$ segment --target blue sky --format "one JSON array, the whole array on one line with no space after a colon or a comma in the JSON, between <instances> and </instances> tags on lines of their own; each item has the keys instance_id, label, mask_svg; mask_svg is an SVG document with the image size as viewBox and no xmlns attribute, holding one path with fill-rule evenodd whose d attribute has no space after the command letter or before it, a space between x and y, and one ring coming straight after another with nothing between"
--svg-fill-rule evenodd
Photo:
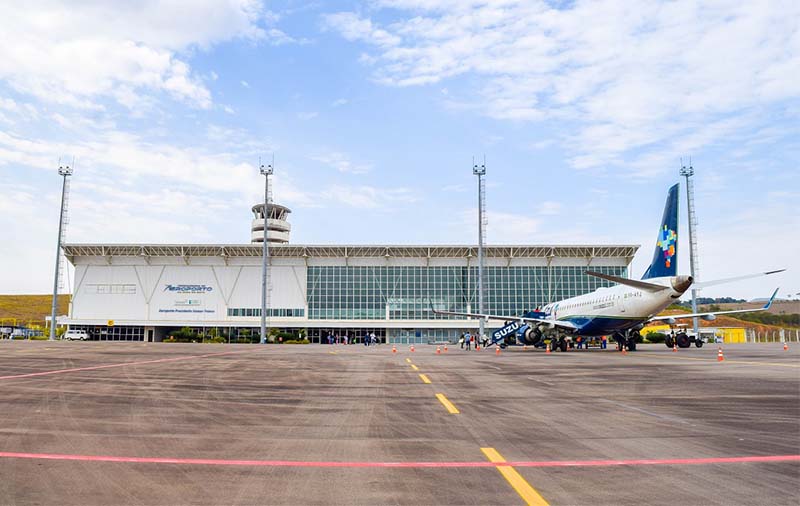
<instances>
[{"instance_id":1,"label":"blue sky","mask_svg":"<svg viewBox=\"0 0 800 506\"><path fill-rule=\"evenodd\" d=\"M373 0L338 2L227 0L226 1L28 2L23 10L8 3L0 11L0 218L7 240L0 243L1 293L46 293L51 285L59 195L58 160L76 158L67 242L248 243L251 206L260 198L263 183L257 172L258 157L276 155L275 200L292 208L292 243L470 244L476 241L473 156L488 159L489 244L602 243L642 244L631 273L639 277L649 261L667 188L679 179L680 158L691 156L696 170L701 279L712 279L777 267L791 269L777 279L744 282L707 290L706 296L764 297L779 283L782 295L799 292L800 176L800 6L796 2L640 1L549 2L501 0ZM678 267L688 272L688 257Z\"/></svg>"}]
</instances>

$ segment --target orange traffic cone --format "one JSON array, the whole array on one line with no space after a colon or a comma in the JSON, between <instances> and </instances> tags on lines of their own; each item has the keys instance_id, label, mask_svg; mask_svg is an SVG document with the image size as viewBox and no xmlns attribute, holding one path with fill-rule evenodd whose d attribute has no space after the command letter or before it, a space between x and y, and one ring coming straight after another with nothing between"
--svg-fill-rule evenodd
<instances>
[{"instance_id":1,"label":"orange traffic cone","mask_svg":"<svg viewBox=\"0 0 800 506\"><path fill-rule=\"evenodd\" d=\"M551 352L551 348L549 342L546 347L546 354L550 354Z\"/></svg>"},{"instance_id":2,"label":"orange traffic cone","mask_svg":"<svg viewBox=\"0 0 800 506\"><path fill-rule=\"evenodd\" d=\"M437 346L436 350L436 354L438 355L441 354L441 350L440 346Z\"/></svg>"},{"instance_id":3,"label":"orange traffic cone","mask_svg":"<svg viewBox=\"0 0 800 506\"><path fill-rule=\"evenodd\" d=\"M788 351L788 343L784 342L783 349L784 351Z\"/></svg>"},{"instance_id":4,"label":"orange traffic cone","mask_svg":"<svg viewBox=\"0 0 800 506\"><path fill-rule=\"evenodd\" d=\"M413 343L410 347L410 352L414 352L415 350Z\"/></svg>"},{"instance_id":5,"label":"orange traffic cone","mask_svg":"<svg viewBox=\"0 0 800 506\"><path fill-rule=\"evenodd\" d=\"M527 350L527 345L525 345L527 344L523 345L523 350Z\"/></svg>"},{"instance_id":6,"label":"orange traffic cone","mask_svg":"<svg viewBox=\"0 0 800 506\"><path fill-rule=\"evenodd\" d=\"M723 352L721 347L720 346L718 350L717 361L720 362L724 361L724 357Z\"/></svg>"},{"instance_id":7,"label":"orange traffic cone","mask_svg":"<svg viewBox=\"0 0 800 506\"><path fill-rule=\"evenodd\" d=\"M627 346L623 346L622 350L622 354L627 356L628 348Z\"/></svg>"},{"instance_id":8,"label":"orange traffic cone","mask_svg":"<svg viewBox=\"0 0 800 506\"><path fill-rule=\"evenodd\" d=\"M676 352L677 352L677 345L675 344L673 344L673 350L671 351Z\"/></svg>"},{"instance_id":9,"label":"orange traffic cone","mask_svg":"<svg viewBox=\"0 0 800 506\"><path fill-rule=\"evenodd\" d=\"M496 348L496 353L495 351L496 356L499 356L501 352L500 348L498 345Z\"/></svg>"},{"instance_id":10,"label":"orange traffic cone","mask_svg":"<svg viewBox=\"0 0 800 506\"><path fill-rule=\"evenodd\" d=\"M480 345L478 344L476 344L475 349L477 351L481 350L480 349Z\"/></svg>"},{"instance_id":11,"label":"orange traffic cone","mask_svg":"<svg viewBox=\"0 0 800 506\"><path fill-rule=\"evenodd\" d=\"M448 348L446 344L445 343L443 350L446 353L448 350Z\"/></svg>"},{"instance_id":12,"label":"orange traffic cone","mask_svg":"<svg viewBox=\"0 0 800 506\"><path fill-rule=\"evenodd\" d=\"M396 347L394 344L392 347L392 353L395 353L396 355L397 351Z\"/></svg>"}]
</instances>

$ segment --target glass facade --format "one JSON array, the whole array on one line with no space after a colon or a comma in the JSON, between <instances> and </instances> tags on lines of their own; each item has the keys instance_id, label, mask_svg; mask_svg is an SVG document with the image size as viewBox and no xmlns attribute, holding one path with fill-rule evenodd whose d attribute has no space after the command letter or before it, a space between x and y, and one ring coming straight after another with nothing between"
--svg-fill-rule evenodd
<instances>
[{"instance_id":1,"label":"glass facade","mask_svg":"<svg viewBox=\"0 0 800 506\"><path fill-rule=\"evenodd\" d=\"M144 341L145 338L144 327L138 326L114 326L110 327L106 326L82 325L70 325L69 329L84 330L89 334L91 340L112 341Z\"/></svg>"},{"instance_id":2,"label":"glass facade","mask_svg":"<svg viewBox=\"0 0 800 506\"><path fill-rule=\"evenodd\" d=\"M303 317L306 311L302 308L268 308L268 317ZM227 313L228 317L261 317L261 308L228 308Z\"/></svg>"},{"instance_id":3,"label":"glass facade","mask_svg":"<svg viewBox=\"0 0 800 506\"><path fill-rule=\"evenodd\" d=\"M401 320L448 319L456 318L433 314L430 310L431 305L437 309L456 311L477 311L477 268L461 266L418 267L414 266L309 266L307 273L309 319L326 320L373 320L378 319ZM592 291L601 286L612 286L610 282L586 275L587 266L509 266L509 267L484 267L484 303L486 312L505 315L518 315L550 302ZM602 273L626 277L627 268L620 266L598 266L591 269Z\"/></svg>"}]
</instances>

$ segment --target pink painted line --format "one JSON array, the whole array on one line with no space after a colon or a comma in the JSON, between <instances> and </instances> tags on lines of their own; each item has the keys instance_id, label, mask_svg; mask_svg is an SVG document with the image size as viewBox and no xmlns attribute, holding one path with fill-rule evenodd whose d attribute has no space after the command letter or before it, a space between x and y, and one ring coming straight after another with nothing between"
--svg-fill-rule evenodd
<instances>
[{"instance_id":1,"label":"pink painted line","mask_svg":"<svg viewBox=\"0 0 800 506\"><path fill-rule=\"evenodd\" d=\"M776 456L753 456L698 458L666 459L638 459L616 460L574 461L509 462L508 465L515 467L581 467L604 466L630 466L653 465L696 465L709 464L775 462L800 461L800 455L778 455Z\"/></svg>"},{"instance_id":2,"label":"pink painted line","mask_svg":"<svg viewBox=\"0 0 800 506\"><path fill-rule=\"evenodd\" d=\"M664 465L688 465L707 464L800 461L800 455L756 456L708 458L668 459L604 460L586 461L528 461L495 463L486 461L464 462L356 462L265 460L239 460L148 457L108 456L34 453L0 452L0 458L102 462L160 464L235 466L268 467L359 468L475 468L498 467L568 467L613 466Z\"/></svg>"},{"instance_id":3,"label":"pink painted line","mask_svg":"<svg viewBox=\"0 0 800 506\"><path fill-rule=\"evenodd\" d=\"M55 370L31 373L27 373L14 375L0 376L0 380L4 380L42 376L95 370L122 367L134 365L138 365L180 361L189 360L240 353L244 351L232 351L225 352L188 356L139 361L92 366L66 369Z\"/></svg>"}]
</instances>

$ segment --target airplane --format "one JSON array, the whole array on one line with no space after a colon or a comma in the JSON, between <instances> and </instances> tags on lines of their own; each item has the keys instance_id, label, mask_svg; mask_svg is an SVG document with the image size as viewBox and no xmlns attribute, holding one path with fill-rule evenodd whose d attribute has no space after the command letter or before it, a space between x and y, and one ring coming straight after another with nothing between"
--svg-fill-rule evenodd
<instances>
[{"instance_id":1,"label":"airplane","mask_svg":"<svg viewBox=\"0 0 800 506\"><path fill-rule=\"evenodd\" d=\"M572 336L591 337L612 336L620 349L635 350L637 341L642 339L639 332L650 321L663 321L672 325L676 320L697 317L710 321L716 319L716 315L762 311L769 309L777 293L777 288L764 307L753 309L705 312L658 316L661 311L675 302L694 284L696 289L739 280L779 273L786 269L770 271L696 284L692 276L677 274L678 247L677 237L678 229L679 183L669 189L652 261L640 281L591 271L586 274L618 284L610 287L602 287L593 292L548 304L539 310L516 316L461 312L431 309L436 314L510 322L507 329L520 331L505 333L510 337L514 336L525 345L542 346L546 337L550 337L553 349L566 351ZM674 338L669 336L667 346L690 347L692 339L684 332L679 332ZM696 340L697 347L703 344Z\"/></svg>"}]
</instances>

